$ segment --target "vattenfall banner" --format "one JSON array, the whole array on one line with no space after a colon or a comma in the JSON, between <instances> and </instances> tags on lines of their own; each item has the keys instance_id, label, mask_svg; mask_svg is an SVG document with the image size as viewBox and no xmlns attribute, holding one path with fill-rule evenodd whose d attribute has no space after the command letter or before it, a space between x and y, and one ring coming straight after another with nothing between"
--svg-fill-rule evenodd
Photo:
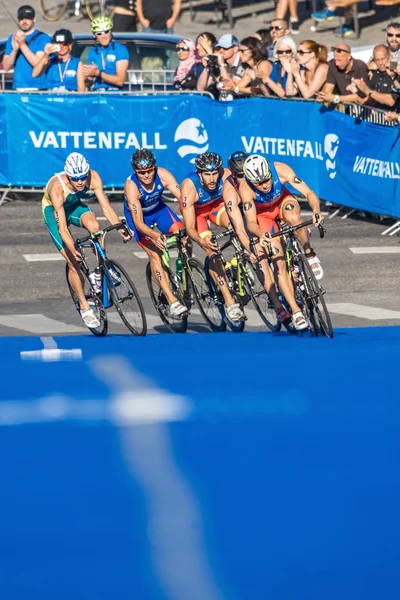
<instances>
[{"instance_id":1,"label":"vattenfall banner","mask_svg":"<svg viewBox=\"0 0 400 600\"><path fill-rule=\"evenodd\" d=\"M294 102L254 98L225 103L217 102L205 97L182 95L138 97L104 94L70 95L3 94L0 98L0 185L43 186L53 173L61 171L66 155L73 150L84 153L93 168L99 171L106 187L121 187L131 172L130 155L138 148L144 146L154 150L158 164L172 171L180 182L193 168L193 160L198 153L210 150L220 153L225 161L231 152L238 149L265 154L270 160L286 162L324 199L348 206L400 217L399 179L400 175L400 130L355 120L348 116L311 102Z\"/></svg>"}]
</instances>

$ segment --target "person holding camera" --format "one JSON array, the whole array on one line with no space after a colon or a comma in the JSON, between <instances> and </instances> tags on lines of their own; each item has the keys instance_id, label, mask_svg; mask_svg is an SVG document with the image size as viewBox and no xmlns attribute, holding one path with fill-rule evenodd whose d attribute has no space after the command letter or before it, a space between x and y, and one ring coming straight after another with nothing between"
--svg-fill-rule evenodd
<instances>
[{"instance_id":1,"label":"person holding camera","mask_svg":"<svg viewBox=\"0 0 400 600\"><path fill-rule=\"evenodd\" d=\"M64 29L60 29L54 33L51 43L46 44L43 55L33 69L32 73L33 77L39 77L45 73L46 79L46 88L50 90L61 92L70 91L76 91L83 92L86 90L82 62L71 54L73 43L73 36L70 30Z\"/></svg>"},{"instance_id":2,"label":"person holding camera","mask_svg":"<svg viewBox=\"0 0 400 600\"><path fill-rule=\"evenodd\" d=\"M19 30L13 34L9 36L6 45L3 63L3 68L7 71L14 69L13 80L13 89L19 91L32 91L45 89L45 83L44 78L39 78L35 80L32 75L32 68L37 64L43 53L46 44L50 42L51 38L48 34L38 31L35 27L36 20L35 11L32 6L24 5L18 9L17 15Z\"/></svg>"},{"instance_id":3,"label":"person holding camera","mask_svg":"<svg viewBox=\"0 0 400 600\"><path fill-rule=\"evenodd\" d=\"M231 34L224 34L217 42L214 49L214 53L206 57L206 65L198 81L197 90L202 91L206 90L215 83L218 93L219 100L227 101L231 100L235 97L232 92L226 90L231 88L233 83L235 87L244 75L245 69L241 62L239 51L239 42L237 38Z\"/></svg>"}]
</instances>

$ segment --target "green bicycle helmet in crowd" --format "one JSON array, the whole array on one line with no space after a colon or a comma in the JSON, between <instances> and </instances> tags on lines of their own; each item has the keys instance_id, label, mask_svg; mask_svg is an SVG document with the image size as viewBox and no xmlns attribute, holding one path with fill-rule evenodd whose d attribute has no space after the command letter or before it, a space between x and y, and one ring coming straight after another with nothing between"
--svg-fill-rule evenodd
<instances>
[{"instance_id":1,"label":"green bicycle helmet in crowd","mask_svg":"<svg viewBox=\"0 0 400 600\"><path fill-rule=\"evenodd\" d=\"M113 21L107 16L102 15L102 16L97 17L91 21L91 30L93 34L111 30L113 29Z\"/></svg>"}]
</instances>

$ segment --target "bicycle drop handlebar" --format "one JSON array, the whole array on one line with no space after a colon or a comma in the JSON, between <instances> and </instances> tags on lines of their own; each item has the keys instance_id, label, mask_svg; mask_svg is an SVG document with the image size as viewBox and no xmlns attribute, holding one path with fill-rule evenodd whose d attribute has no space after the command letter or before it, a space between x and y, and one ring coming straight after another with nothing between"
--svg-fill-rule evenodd
<instances>
[{"instance_id":1,"label":"bicycle drop handlebar","mask_svg":"<svg viewBox=\"0 0 400 600\"><path fill-rule=\"evenodd\" d=\"M90 240L96 240L112 230L116 230L125 229L126 233L131 235L126 223L125 219L121 219L121 222L114 225L111 225L103 229L96 232L90 234L84 238L80 238L75 241L75 247L80 246L86 242Z\"/></svg>"}]
</instances>

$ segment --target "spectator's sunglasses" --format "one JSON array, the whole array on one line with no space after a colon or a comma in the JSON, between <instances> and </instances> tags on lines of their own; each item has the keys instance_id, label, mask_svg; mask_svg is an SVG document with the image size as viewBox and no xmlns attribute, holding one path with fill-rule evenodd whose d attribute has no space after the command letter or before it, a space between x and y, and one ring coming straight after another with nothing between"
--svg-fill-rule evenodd
<instances>
[{"instance_id":1,"label":"spectator's sunglasses","mask_svg":"<svg viewBox=\"0 0 400 600\"><path fill-rule=\"evenodd\" d=\"M391 38L394 37L398 39L400 39L400 33L396 34L397 33L387 33L387 37Z\"/></svg>"},{"instance_id":2,"label":"spectator's sunglasses","mask_svg":"<svg viewBox=\"0 0 400 600\"><path fill-rule=\"evenodd\" d=\"M312 53L312 51L308 51L300 49L300 50L297 51L297 54L301 56L306 55L304 54Z\"/></svg>"},{"instance_id":3,"label":"spectator's sunglasses","mask_svg":"<svg viewBox=\"0 0 400 600\"><path fill-rule=\"evenodd\" d=\"M191 50L187 47L183 46L176 46L176 52L185 51L189 51Z\"/></svg>"},{"instance_id":4,"label":"spectator's sunglasses","mask_svg":"<svg viewBox=\"0 0 400 600\"><path fill-rule=\"evenodd\" d=\"M277 54L279 55L288 54L292 54L292 50L288 49L290 50L277 50Z\"/></svg>"},{"instance_id":5,"label":"spectator's sunglasses","mask_svg":"<svg viewBox=\"0 0 400 600\"><path fill-rule=\"evenodd\" d=\"M152 173L155 169L154 165L153 167L152 167L145 169L135 169L136 174L137 173L144 174L148 174Z\"/></svg>"},{"instance_id":6,"label":"spectator's sunglasses","mask_svg":"<svg viewBox=\"0 0 400 600\"><path fill-rule=\"evenodd\" d=\"M80 182L86 180L89 176L89 174L85 174L85 175L73 177L69 176L70 181L75 182L75 183Z\"/></svg>"},{"instance_id":7,"label":"spectator's sunglasses","mask_svg":"<svg viewBox=\"0 0 400 600\"><path fill-rule=\"evenodd\" d=\"M110 33L111 31L111 29L107 30L105 30L100 32L96 32L95 35L97 37L98 37L102 35L106 35Z\"/></svg>"},{"instance_id":8,"label":"spectator's sunglasses","mask_svg":"<svg viewBox=\"0 0 400 600\"><path fill-rule=\"evenodd\" d=\"M331 51L335 52L339 54L344 53L350 54L350 52L348 50L335 47L331 47Z\"/></svg>"},{"instance_id":9,"label":"spectator's sunglasses","mask_svg":"<svg viewBox=\"0 0 400 600\"><path fill-rule=\"evenodd\" d=\"M271 32L273 30L277 30L279 31L283 29L285 29L281 26L274 25L276 26L271 25L270 28Z\"/></svg>"}]
</instances>

